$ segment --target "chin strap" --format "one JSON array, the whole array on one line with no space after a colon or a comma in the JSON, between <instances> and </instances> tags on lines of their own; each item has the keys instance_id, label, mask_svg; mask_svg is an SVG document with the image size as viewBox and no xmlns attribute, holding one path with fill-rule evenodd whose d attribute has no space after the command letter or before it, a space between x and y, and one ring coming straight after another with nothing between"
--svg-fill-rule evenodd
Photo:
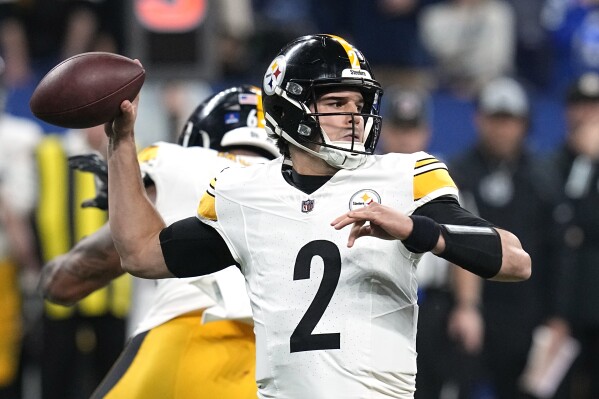
<instances>
[{"instance_id":1,"label":"chin strap","mask_svg":"<svg viewBox=\"0 0 599 399\"><path fill-rule=\"evenodd\" d=\"M323 159L330 165L338 168L352 170L357 168L366 162L366 154L357 154L335 149L329 147L321 146L319 153L319 158Z\"/></svg>"}]
</instances>

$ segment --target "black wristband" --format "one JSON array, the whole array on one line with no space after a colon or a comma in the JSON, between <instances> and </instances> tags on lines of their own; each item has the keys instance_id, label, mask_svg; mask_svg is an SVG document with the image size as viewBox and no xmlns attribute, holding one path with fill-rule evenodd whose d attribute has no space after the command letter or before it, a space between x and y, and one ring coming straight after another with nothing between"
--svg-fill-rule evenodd
<instances>
[{"instance_id":1,"label":"black wristband","mask_svg":"<svg viewBox=\"0 0 599 399\"><path fill-rule=\"evenodd\" d=\"M424 216L412 215L410 217L413 222L413 229L410 235L405 239L401 241L407 249L415 253L422 253L430 251L435 247L438 241L441 230L440 225L430 218Z\"/></svg>"}]
</instances>

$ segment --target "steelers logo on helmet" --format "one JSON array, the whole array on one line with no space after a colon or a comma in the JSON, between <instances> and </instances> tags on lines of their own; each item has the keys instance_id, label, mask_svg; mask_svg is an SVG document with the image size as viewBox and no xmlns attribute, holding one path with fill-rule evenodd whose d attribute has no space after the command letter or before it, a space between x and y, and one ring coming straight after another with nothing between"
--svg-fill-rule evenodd
<instances>
[{"instance_id":1,"label":"steelers logo on helmet","mask_svg":"<svg viewBox=\"0 0 599 399\"><path fill-rule=\"evenodd\" d=\"M381 198L379 194L375 191L370 189L364 189L357 192L350 198L349 205L349 210L356 210L367 206L374 202L381 204Z\"/></svg>"},{"instance_id":2,"label":"steelers logo on helmet","mask_svg":"<svg viewBox=\"0 0 599 399\"><path fill-rule=\"evenodd\" d=\"M286 67L286 60L284 55L280 55L273 60L268 68L264 77L263 87L264 91L267 95L272 95L275 91L276 87L278 87L284 79Z\"/></svg>"}]
</instances>

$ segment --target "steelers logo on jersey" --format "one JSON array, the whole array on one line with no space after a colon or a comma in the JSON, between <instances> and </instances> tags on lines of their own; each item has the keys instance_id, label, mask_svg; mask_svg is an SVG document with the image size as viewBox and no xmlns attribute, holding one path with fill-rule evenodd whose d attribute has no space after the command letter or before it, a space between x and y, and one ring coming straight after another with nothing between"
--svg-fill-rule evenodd
<instances>
[{"instance_id":1,"label":"steelers logo on jersey","mask_svg":"<svg viewBox=\"0 0 599 399\"><path fill-rule=\"evenodd\" d=\"M263 81L264 92L268 95L272 95L275 91L276 87L280 85L283 80L285 74L286 66L286 60L284 56L280 55L273 60L268 68L264 77L264 83Z\"/></svg>"},{"instance_id":2,"label":"steelers logo on jersey","mask_svg":"<svg viewBox=\"0 0 599 399\"><path fill-rule=\"evenodd\" d=\"M351 198L349 202L349 209L354 210L362 208L369 205L374 202L381 204L381 198L379 194L375 191L370 189L364 189L355 193Z\"/></svg>"}]
</instances>

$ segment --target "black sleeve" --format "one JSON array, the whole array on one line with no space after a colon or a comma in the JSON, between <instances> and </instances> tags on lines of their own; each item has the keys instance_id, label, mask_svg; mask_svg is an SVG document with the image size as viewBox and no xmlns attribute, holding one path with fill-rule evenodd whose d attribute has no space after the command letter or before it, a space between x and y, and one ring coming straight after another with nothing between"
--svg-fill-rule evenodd
<instances>
[{"instance_id":1,"label":"black sleeve","mask_svg":"<svg viewBox=\"0 0 599 399\"><path fill-rule=\"evenodd\" d=\"M418 208L414 211L414 215L425 216L430 218L440 224L446 224L472 226L485 227L497 227L488 221L473 214L461 207L458 201L452 196L446 195L435 199L424 205Z\"/></svg>"},{"instance_id":2,"label":"black sleeve","mask_svg":"<svg viewBox=\"0 0 599 399\"><path fill-rule=\"evenodd\" d=\"M502 262L502 247L500 237L492 224L484 219L476 216L460 206L457 200L450 196L443 196L424 205L413 213L417 216L425 216L440 224L442 234L445 240L445 250L439 256L483 278L491 278L497 275L501 268ZM468 226L471 228L463 230L462 226Z\"/></svg>"},{"instance_id":3,"label":"black sleeve","mask_svg":"<svg viewBox=\"0 0 599 399\"><path fill-rule=\"evenodd\" d=\"M238 265L233 258L224 240L214 228L202 222L195 217L192 217L175 222L161 231L160 236L161 247L166 264L170 272L179 278L204 275L219 271L231 265Z\"/></svg>"}]
</instances>

